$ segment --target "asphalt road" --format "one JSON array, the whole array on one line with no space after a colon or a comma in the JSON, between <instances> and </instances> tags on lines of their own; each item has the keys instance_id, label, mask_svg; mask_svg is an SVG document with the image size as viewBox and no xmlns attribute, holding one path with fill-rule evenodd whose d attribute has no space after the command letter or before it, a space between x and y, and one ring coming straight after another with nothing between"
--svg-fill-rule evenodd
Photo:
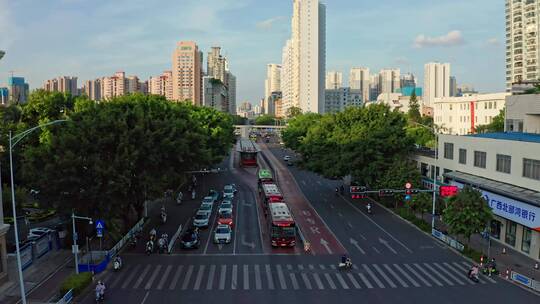
<instances>
[{"instance_id":1,"label":"asphalt road","mask_svg":"<svg viewBox=\"0 0 540 304\"><path fill-rule=\"evenodd\" d=\"M209 188L220 190L226 183L236 183L240 189L234 200L235 228L232 244L217 246L210 241L212 227L203 232L200 249L183 251L176 243L173 253L147 256L136 250L124 254L125 268L118 272L106 272L103 278L108 288L105 303L281 303L434 303L539 303L539 297L501 279L481 276L481 283L474 283L466 277L468 262L443 245L397 218L379 206L374 206L373 215L366 215L363 201L353 201L346 197L336 196L333 189L338 183L292 166L287 168L294 180L280 180L280 183L296 183L308 202L340 245L352 258L355 268L348 270L336 270L340 252L307 254L297 250L273 250L269 245L264 220L261 216L256 194L255 170L238 168L234 155L220 165L229 170L218 174L210 174L200 179L200 191L207 192ZM171 235L179 224L186 224L200 203L198 199L194 201L185 201L181 206L167 205L170 222L160 228ZM270 159L271 166L277 166L287 152L277 148L270 148L275 157ZM90 294L82 302L91 304L94 295ZM294 214L299 223L306 214Z\"/></svg>"}]
</instances>

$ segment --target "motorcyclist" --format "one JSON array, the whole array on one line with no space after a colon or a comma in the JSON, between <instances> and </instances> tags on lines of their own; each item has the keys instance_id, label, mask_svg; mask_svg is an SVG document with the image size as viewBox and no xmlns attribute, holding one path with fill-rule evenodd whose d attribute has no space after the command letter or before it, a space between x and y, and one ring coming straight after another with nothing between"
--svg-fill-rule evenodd
<instances>
[{"instance_id":1,"label":"motorcyclist","mask_svg":"<svg viewBox=\"0 0 540 304\"><path fill-rule=\"evenodd\" d=\"M341 263L344 264L347 262L347 255L343 254L345 255L342 255L341 259Z\"/></svg>"},{"instance_id":2,"label":"motorcyclist","mask_svg":"<svg viewBox=\"0 0 540 304\"><path fill-rule=\"evenodd\" d=\"M157 232L155 228L151 228L153 229L150 231L150 240L154 240L156 238Z\"/></svg>"},{"instance_id":3,"label":"motorcyclist","mask_svg":"<svg viewBox=\"0 0 540 304\"><path fill-rule=\"evenodd\" d=\"M366 207L367 208L367 212L370 213L371 213L371 206L372 208L371 203L368 203Z\"/></svg>"},{"instance_id":4,"label":"motorcyclist","mask_svg":"<svg viewBox=\"0 0 540 304\"><path fill-rule=\"evenodd\" d=\"M115 264L118 263L118 266L117 266L119 270L122 266L122 260L120 256L121 255L117 255L115 258L114 262Z\"/></svg>"},{"instance_id":5,"label":"motorcyclist","mask_svg":"<svg viewBox=\"0 0 540 304\"><path fill-rule=\"evenodd\" d=\"M158 243L160 251L162 251L165 247L165 240L162 236L158 241Z\"/></svg>"},{"instance_id":6,"label":"motorcyclist","mask_svg":"<svg viewBox=\"0 0 540 304\"><path fill-rule=\"evenodd\" d=\"M104 283L100 280L97 284L95 289L96 293L96 298L98 298L100 300L104 298L104 295L106 287L105 287Z\"/></svg>"},{"instance_id":7,"label":"motorcyclist","mask_svg":"<svg viewBox=\"0 0 540 304\"><path fill-rule=\"evenodd\" d=\"M469 278L474 280L478 280L478 277L479 269L477 265L473 265L469 271Z\"/></svg>"},{"instance_id":8,"label":"motorcyclist","mask_svg":"<svg viewBox=\"0 0 540 304\"><path fill-rule=\"evenodd\" d=\"M163 205L162 204L161 210L161 214L165 214L166 212L165 206Z\"/></svg>"},{"instance_id":9,"label":"motorcyclist","mask_svg":"<svg viewBox=\"0 0 540 304\"><path fill-rule=\"evenodd\" d=\"M196 192L194 188L193 187L191 194L192 192L192 199L195 199L196 197Z\"/></svg>"},{"instance_id":10,"label":"motorcyclist","mask_svg":"<svg viewBox=\"0 0 540 304\"><path fill-rule=\"evenodd\" d=\"M335 187L335 193L337 196L339 192L339 188L337 187Z\"/></svg>"},{"instance_id":11,"label":"motorcyclist","mask_svg":"<svg viewBox=\"0 0 540 304\"><path fill-rule=\"evenodd\" d=\"M182 191L180 191L177 196L176 200L177 204L181 204L182 203L183 195Z\"/></svg>"},{"instance_id":12,"label":"motorcyclist","mask_svg":"<svg viewBox=\"0 0 540 304\"><path fill-rule=\"evenodd\" d=\"M488 274L488 276L491 276L491 274L496 272L496 263L495 258L491 258L491 259L486 266L487 266Z\"/></svg>"},{"instance_id":13,"label":"motorcyclist","mask_svg":"<svg viewBox=\"0 0 540 304\"><path fill-rule=\"evenodd\" d=\"M152 240L149 240L146 244L146 250L150 252L154 251L153 250L154 244Z\"/></svg>"}]
</instances>

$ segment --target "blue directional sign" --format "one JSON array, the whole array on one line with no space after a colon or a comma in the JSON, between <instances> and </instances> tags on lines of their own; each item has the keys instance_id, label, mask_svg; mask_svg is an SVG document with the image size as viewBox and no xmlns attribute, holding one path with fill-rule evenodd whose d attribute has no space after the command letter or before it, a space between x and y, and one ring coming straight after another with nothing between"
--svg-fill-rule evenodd
<instances>
[{"instance_id":1,"label":"blue directional sign","mask_svg":"<svg viewBox=\"0 0 540 304\"><path fill-rule=\"evenodd\" d=\"M406 202L407 201L411 200L411 195L406 195L405 198Z\"/></svg>"},{"instance_id":2,"label":"blue directional sign","mask_svg":"<svg viewBox=\"0 0 540 304\"><path fill-rule=\"evenodd\" d=\"M103 231L105 228L105 224L103 220L97 220L96 223L96 231L97 237L103 237Z\"/></svg>"}]
</instances>

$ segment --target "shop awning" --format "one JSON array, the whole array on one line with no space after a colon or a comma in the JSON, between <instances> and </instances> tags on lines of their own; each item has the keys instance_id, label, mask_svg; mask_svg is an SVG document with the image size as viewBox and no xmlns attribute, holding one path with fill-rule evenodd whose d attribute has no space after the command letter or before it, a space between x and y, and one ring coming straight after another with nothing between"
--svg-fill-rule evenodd
<instances>
[{"instance_id":1,"label":"shop awning","mask_svg":"<svg viewBox=\"0 0 540 304\"><path fill-rule=\"evenodd\" d=\"M537 207L540 207L540 192L516 186L502 182L489 179L457 171L444 173L444 176L455 181L481 188L485 190L528 203Z\"/></svg>"}]
</instances>

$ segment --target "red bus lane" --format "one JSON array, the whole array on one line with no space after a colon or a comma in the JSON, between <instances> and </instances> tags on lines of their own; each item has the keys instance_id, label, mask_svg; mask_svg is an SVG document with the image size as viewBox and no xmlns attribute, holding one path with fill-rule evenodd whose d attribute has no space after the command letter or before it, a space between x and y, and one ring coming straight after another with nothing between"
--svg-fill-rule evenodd
<instances>
[{"instance_id":1,"label":"red bus lane","mask_svg":"<svg viewBox=\"0 0 540 304\"><path fill-rule=\"evenodd\" d=\"M310 249L312 253L317 255L332 254L342 254L347 252L344 246L340 243L303 194L292 175L283 163L278 160L267 148L265 144L260 144L261 150L269 161L273 168L286 202L294 216L294 220L301 230L305 238L310 244Z\"/></svg>"}]
</instances>

